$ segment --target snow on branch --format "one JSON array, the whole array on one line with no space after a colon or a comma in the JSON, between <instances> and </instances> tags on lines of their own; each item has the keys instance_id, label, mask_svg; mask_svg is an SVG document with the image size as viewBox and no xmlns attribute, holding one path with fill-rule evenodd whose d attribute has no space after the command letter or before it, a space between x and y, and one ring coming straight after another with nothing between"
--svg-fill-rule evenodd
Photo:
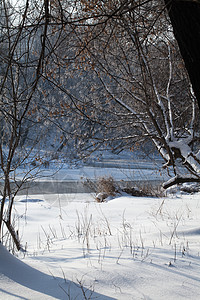
<instances>
[{"instance_id":1,"label":"snow on branch","mask_svg":"<svg viewBox=\"0 0 200 300\"><path fill-rule=\"evenodd\" d=\"M200 177L193 177L192 175L190 176L178 176L178 175L174 177L167 181L168 182L163 183L163 188L166 189L174 185L179 184L191 182L200 182Z\"/></svg>"}]
</instances>

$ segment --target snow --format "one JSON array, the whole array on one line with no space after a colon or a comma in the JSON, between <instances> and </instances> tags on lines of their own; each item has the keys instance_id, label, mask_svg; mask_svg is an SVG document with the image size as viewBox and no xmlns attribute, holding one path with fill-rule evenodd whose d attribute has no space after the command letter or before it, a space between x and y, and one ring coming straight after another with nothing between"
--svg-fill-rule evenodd
<instances>
[{"instance_id":1,"label":"snow","mask_svg":"<svg viewBox=\"0 0 200 300\"><path fill-rule=\"evenodd\" d=\"M87 178L95 181L98 177L107 176L111 176L116 180L138 180L159 180L163 181L168 178L168 174L162 167L163 161L156 153L152 153L145 156L139 151L138 153L127 151L119 154L115 154L106 151L93 155L85 163L73 164L70 165L66 162L54 160L50 161L47 167L38 165L38 167L31 170L30 163L35 159L32 156L27 160L25 165L18 168L9 176L15 180L21 180L25 178L32 180L49 182L58 181L70 182L73 181L83 181ZM49 153L49 157L53 154Z\"/></svg>"},{"instance_id":2,"label":"snow","mask_svg":"<svg viewBox=\"0 0 200 300\"><path fill-rule=\"evenodd\" d=\"M128 162L126 167L117 167L111 166L107 167L102 164L104 163L99 162L100 166L98 167L94 166L87 166L77 167L71 168L67 165L62 166L62 168L53 170L53 168L40 170L38 178L36 177L37 181L69 181L67 182L76 181L83 181L88 178L92 180L95 180L100 177L108 176L112 176L116 181L123 180L150 180L166 180L167 176L167 172L162 169L162 163L159 161L157 164L148 160L144 161L139 162L132 162L132 165L128 165ZM27 170L25 169L20 172L15 176L18 180L22 179ZM116 164L115 161L111 164Z\"/></svg>"},{"instance_id":3,"label":"snow","mask_svg":"<svg viewBox=\"0 0 200 300\"><path fill-rule=\"evenodd\" d=\"M31 196L18 196L15 205L15 216L22 245L26 246L26 252L17 253L18 257L14 257L0 243L0 299L79 299L157 299L200 299L200 258L199 254L200 248L200 193L193 194L175 194L160 198L154 198L119 196L106 202L100 203L95 202L93 195L89 194L60 195L56 194Z\"/></svg>"},{"instance_id":4,"label":"snow","mask_svg":"<svg viewBox=\"0 0 200 300\"><path fill-rule=\"evenodd\" d=\"M173 140L175 141L169 142L170 149L175 148L180 150L181 154L185 159L185 162L188 162L192 167L196 173L196 175L198 175L200 171L199 168L199 164L197 160L192 157L191 152L192 154L191 148L192 147L188 146L192 138L190 135L187 139L188 140L175 140L177 139Z\"/></svg>"}]
</instances>

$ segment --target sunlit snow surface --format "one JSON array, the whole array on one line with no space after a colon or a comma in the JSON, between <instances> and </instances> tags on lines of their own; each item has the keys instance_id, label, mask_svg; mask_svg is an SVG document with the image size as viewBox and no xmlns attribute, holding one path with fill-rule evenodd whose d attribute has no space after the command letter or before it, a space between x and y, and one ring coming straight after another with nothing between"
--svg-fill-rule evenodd
<instances>
[{"instance_id":1,"label":"sunlit snow surface","mask_svg":"<svg viewBox=\"0 0 200 300\"><path fill-rule=\"evenodd\" d=\"M16 223L18 227L22 245L28 250L24 253L18 253L18 258L13 257L0 244L0 299L104 299L190 299L195 300L200 299L200 255L200 194L186 195L177 194L163 198L143 198L124 196L118 197L104 203L96 203L92 194L53 194L48 195L18 196L15 206ZM74 201L69 200L72 196Z\"/></svg>"}]
</instances>

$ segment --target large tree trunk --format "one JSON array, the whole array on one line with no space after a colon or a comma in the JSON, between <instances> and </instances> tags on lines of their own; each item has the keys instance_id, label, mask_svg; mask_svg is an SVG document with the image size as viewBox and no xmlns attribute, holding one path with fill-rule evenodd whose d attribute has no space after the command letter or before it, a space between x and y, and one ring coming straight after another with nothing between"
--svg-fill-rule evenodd
<instances>
[{"instance_id":1,"label":"large tree trunk","mask_svg":"<svg viewBox=\"0 0 200 300\"><path fill-rule=\"evenodd\" d=\"M173 28L175 37L178 43L180 50L182 56L192 84L194 92L198 102L198 104L200 109L200 0L164 0L166 5Z\"/></svg>"}]
</instances>

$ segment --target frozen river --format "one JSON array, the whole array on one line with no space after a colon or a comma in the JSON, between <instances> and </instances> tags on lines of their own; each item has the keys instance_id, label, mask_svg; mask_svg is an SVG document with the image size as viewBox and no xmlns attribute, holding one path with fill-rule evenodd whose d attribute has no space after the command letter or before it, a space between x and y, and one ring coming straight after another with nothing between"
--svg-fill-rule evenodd
<instances>
[{"instance_id":1,"label":"frozen river","mask_svg":"<svg viewBox=\"0 0 200 300\"><path fill-rule=\"evenodd\" d=\"M161 161L139 160L105 158L100 161L96 161L78 168L69 168L68 166L64 166L56 171L56 168L44 169L38 178L34 181L25 184L18 194L27 194L31 195L42 194L63 194L86 193L93 191L88 186L84 184L88 179L95 183L100 177L107 177L111 176L118 184L125 186L127 182L134 186L139 186L145 184L157 185L168 179L166 172L162 169L162 165Z\"/></svg>"}]
</instances>

